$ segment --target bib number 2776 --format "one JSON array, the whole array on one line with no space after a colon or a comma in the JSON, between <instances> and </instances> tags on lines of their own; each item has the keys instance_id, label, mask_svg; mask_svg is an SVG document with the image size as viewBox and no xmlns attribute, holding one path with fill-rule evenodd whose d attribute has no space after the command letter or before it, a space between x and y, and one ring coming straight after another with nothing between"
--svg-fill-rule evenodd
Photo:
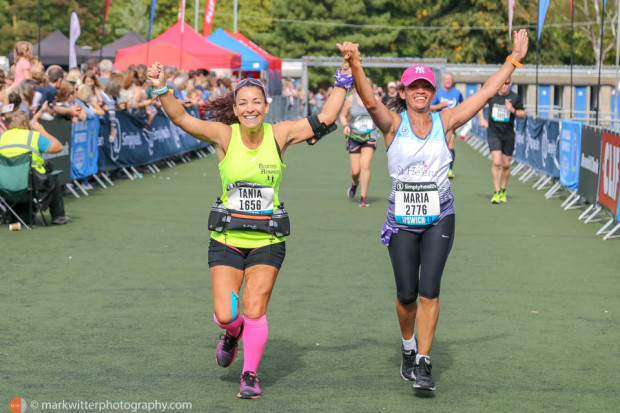
<instances>
[{"instance_id":1,"label":"bib number 2776","mask_svg":"<svg viewBox=\"0 0 620 413\"><path fill-rule=\"evenodd\" d=\"M395 190L395 219L397 223L413 226L426 226L431 224L440 216L440 205L437 184L433 182L421 182L417 183L401 182L397 182Z\"/></svg>"}]
</instances>

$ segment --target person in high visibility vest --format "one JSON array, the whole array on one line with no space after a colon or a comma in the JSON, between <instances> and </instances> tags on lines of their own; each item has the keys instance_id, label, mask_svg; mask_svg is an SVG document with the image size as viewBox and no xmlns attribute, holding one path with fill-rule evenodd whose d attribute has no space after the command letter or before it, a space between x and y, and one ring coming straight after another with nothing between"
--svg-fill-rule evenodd
<instances>
[{"instance_id":1,"label":"person in high visibility vest","mask_svg":"<svg viewBox=\"0 0 620 413\"><path fill-rule=\"evenodd\" d=\"M32 167L35 171L34 177L37 195L45 209L49 207L53 224L60 225L71 222L71 218L66 216L61 190L56 176L52 174L53 166L49 161L45 162L41 155L45 153L58 153L62 151L63 144L45 130L45 129L38 121L37 115L31 121L23 111L16 111L10 117L8 123L8 130L0 135L0 155L7 157L15 157L32 151ZM20 215L25 215L29 208L18 207L17 210ZM26 217L25 222L32 222L33 217Z\"/></svg>"}]
</instances>

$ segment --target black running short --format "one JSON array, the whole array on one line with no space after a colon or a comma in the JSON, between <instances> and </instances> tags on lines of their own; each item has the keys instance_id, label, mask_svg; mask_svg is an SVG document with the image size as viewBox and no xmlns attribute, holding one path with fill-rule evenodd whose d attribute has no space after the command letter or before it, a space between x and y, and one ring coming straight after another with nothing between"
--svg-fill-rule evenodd
<instances>
[{"instance_id":1,"label":"black running short","mask_svg":"<svg viewBox=\"0 0 620 413\"><path fill-rule=\"evenodd\" d=\"M487 138L489 149L491 151L501 151L504 155L512 157L514 150L515 144L515 140L514 136L510 137L499 137L489 134Z\"/></svg>"},{"instance_id":2,"label":"black running short","mask_svg":"<svg viewBox=\"0 0 620 413\"><path fill-rule=\"evenodd\" d=\"M226 245L211 239L208 252L208 263L210 267L221 265L228 266L243 270L255 265L269 265L274 267L280 269L285 257L286 251L285 242L274 243L266 246L254 249L239 248Z\"/></svg>"},{"instance_id":3,"label":"black running short","mask_svg":"<svg viewBox=\"0 0 620 413\"><path fill-rule=\"evenodd\" d=\"M361 153L362 148L369 147L376 151L377 144L377 140L369 140L363 143L352 139L346 139L346 145L347 151L351 154L357 154Z\"/></svg>"},{"instance_id":4,"label":"black running short","mask_svg":"<svg viewBox=\"0 0 620 413\"><path fill-rule=\"evenodd\" d=\"M453 243L455 226L455 216L451 214L443 218L439 223L428 228L420 233L401 229L391 236L388 248L393 268L397 291L397 298L403 304L409 304L416 301L418 295L425 298L433 299L439 297L442 274Z\"/></svg>"}]
</instances>

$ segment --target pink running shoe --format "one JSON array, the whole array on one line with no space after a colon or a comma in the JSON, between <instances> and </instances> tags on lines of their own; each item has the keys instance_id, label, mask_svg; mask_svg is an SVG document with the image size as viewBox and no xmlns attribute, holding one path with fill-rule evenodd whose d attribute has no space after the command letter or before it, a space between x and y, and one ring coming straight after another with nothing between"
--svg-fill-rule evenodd
<instances>
[{"instance_id":1,"label":"pink running shoe","mask_svg":"<svg viewBox=\"0 0 620 413\"><path fill-rule=\"evenodd\" d=\"M233 363L236 358L238 349L238 342L242 335L243 331L243 324L237 337L230 335L228 331L220 336L220 341L216 349L216 360L217 364L224 368L229 366Z\"/></svg>"},{"instance_id":2,"label":"pink running shoe","mask_svg":"<svg viewBox=\"0 0 620 413\"><path fill-rule=\"evenodd\" d=\"M237 396L238 398L247 399L257 399L261 397L261 391L259 387L259 380L255 373L250 371L246 371L241 375L240 384L240 390Z\"/></svg>"}]
</instances>

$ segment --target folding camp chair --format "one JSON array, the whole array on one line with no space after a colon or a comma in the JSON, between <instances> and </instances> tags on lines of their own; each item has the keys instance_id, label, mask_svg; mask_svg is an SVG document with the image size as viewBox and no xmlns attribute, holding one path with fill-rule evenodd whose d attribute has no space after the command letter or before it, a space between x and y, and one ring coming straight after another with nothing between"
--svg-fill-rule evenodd
<instances>
[{"instance_id":1,"label":"folding camp chair","mask_svg":"<svg viewBox=\"0 0 620 413\"><path fill-rule=\"evenodd\" d=\"M34 222L36 217L36 212L40 212L43 222L47 227L47 222L44 216L42 207L37 197L36 190L34 187L33 171L31 167L32 157L32 152L13 157L7 157L0 155L0 206L4 211L2 218L7 224L13 217L28 229L31 229L27 222ZM26 221L13 209L20 204L27 205L28 215Z\"/></svg>"}]
</instances>

